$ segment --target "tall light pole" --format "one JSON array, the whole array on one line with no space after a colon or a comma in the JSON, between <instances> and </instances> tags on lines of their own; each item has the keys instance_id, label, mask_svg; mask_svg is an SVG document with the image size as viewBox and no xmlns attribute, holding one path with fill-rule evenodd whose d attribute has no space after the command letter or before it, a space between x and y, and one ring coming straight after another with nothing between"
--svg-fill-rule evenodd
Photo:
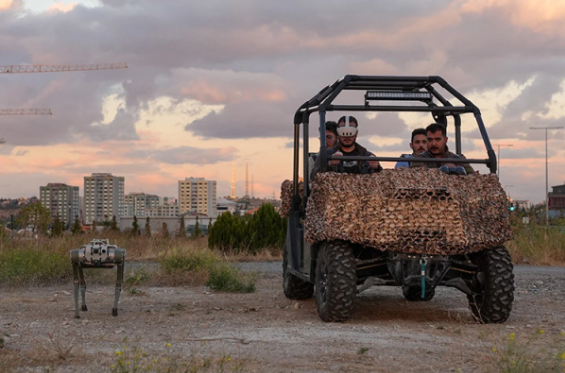
<instances>
[{"instance_id":1,"label":"tall light pole","mask_svg":"<svg viewBox=\"0 0 565 373\"><path fill-rule=\"evenodd\" d=\"M548 224L549 220L549 211L548 190L548 152L547 133L548 129L553 130L563 129L564 127L560 126L562 127L531 127L529 128L533 130L544 129L545 131L545 153L546 175L545 195L546 203L546 224Z\"/></svg>"},{"instance_id":2,"label":"tall light pole","mask_svg":"<svg viewBox=\"0 0 565 373\"><path fill-rule=\"evenodd\" d=\"M511 147L514 145L512 144L497 144L494 146L497 146L497 163L498 161L497 170L497 176L500 182L500 147Z\"/></svg>"}]
</instances>

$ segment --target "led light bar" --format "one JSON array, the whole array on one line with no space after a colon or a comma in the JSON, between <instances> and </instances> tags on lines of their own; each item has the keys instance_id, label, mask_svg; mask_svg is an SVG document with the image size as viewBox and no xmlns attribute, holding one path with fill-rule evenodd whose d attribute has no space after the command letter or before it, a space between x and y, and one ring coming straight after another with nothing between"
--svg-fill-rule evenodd
<instances>
[{"instance_id":1,"label":"led light bar","mask_svg":"<svg viewBox=\"0 0 565 373\"><path fill-rule=\"evenodd\" d=\"M367 91L365 95L365 100L411 100L432 101L433 98L431 93L427 92L401 92L379 91Z\"/></svg>"}]
</instances>

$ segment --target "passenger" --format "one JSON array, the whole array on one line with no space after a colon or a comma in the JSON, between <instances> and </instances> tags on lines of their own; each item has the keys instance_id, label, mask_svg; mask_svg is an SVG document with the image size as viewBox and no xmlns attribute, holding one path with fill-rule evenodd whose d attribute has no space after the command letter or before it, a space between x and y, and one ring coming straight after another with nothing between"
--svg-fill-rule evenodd
<instances>
[{"instance_id":1,"label":"passenger","mask_svg":"<svg viewBox=\"0 0 565 373\"><path fill-rule=\"evenodd\" d=\"M420 154L414 154L414 158L466 158L462 155L458 155L449 151L447 145L448 138L446 135L446 128L441 124L437 123L433 123L426 127L427 142L428 150L423 152ZM467 174L471 174L475 172L469 163L459 163L456 165L452 163L420 162L411 162L411 167L420 167L439 168L443 166L454 168L460 166L464 168Z\"/></svg>"},{"instance_id":2,"label":"passenger","mask_svg":"<svg viewBox=\"0 0 565 373\"><path fill-rule=\"evenodd\" d=\"M356 118L352 116L344 116L339 119L337 131L338 135L338 145L332 149L328 149L328 156L332 155L337 156L371 156L375 157L375 155L367 150L356 142L358 131L358 123ZM378 161L348 161L332 160L327 163L334 171L339 172L357 174L368 173L370 169L379 173L382 169ZM311 180L322 168L320 158L318 155L311 173Z\"/></svg>"},{"instance_id":3,"label":"passenger","mask_svg":"<svg viewBox=\"0 0 565 373\"><path fill-rule=\"evenodd\" d=\"M337 144L337 123L334 121L327 121L326 124L326 148L329 149L334 148ZM320 155L318 153L310 155L309 160L309 165L308 169L311 173L313 170L316 158Z\"/></svg>"},{"instance_id":4,"label":"passenger","mask_svg":"<svg viewBox=\"0 0 565 373\"><path fill-rule=\"evenodd\" d=\"M413 154L402 154L400 158L412 158L416 154L420 154L427 150L428 146L427 145L427 141L426 130L423 128L419 128L412 131L411 138L410 148L413 150ZM405 167L410 167L410 161L400 161L395 165L395 169Z\"/></svg>"}]
</instances>

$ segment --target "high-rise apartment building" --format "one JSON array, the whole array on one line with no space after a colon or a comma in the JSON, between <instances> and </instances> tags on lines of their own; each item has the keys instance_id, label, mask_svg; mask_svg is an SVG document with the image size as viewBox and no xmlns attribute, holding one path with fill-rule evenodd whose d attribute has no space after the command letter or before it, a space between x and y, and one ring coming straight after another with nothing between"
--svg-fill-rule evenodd
<instances>
[{"instance_id":1,"label":"high-rise apartment building","mask_svg":"<svg viewBox=\"0 0 565 373\"><path fill-rule=\"evenodd\" d=\"M131 193L125 196L125 203L128 216L135 216L140 217L151 216L147 213L147 209L159 207L160 203L160 197L156 195L151 195L143 193Z\"/></svg>"},{"instance_id":2,"label":"high-rise apartment building","mask_svg":"<svg viewBox=\"0 0 565 373\"><path fill-rule=\"evenodd\" d=\"M48 183L47 186L40 186L40 202L50 213L53 219L58 216L61 221L68 225L73 223L76 217L79 217L80 212L79 197L79 186L70 186L63 183Z\"/></svg>"},{"instance_id":3,"label":"high-rise apartment building","mask_svg":"<svg viewBox=\"0 0 565 373\"><path fill-rule=\"evenodd\" d=\"M204 178L185 178L185 181L179 181L179 213L183 214L187 212L192 212L201 213L211 217L217 216L216 187L216 181L205 180Z\"/></svg>"},{"instance_id":4,"label":"high-rise apartment building","mask_svg":"<svg viewBox=\"0 0 565 373\"><path fill-rule=\"evenodd\" d=\"M84 220L85 224L92 224L93 220L99 223L106 221L111 221L114 215L118 221L120 217L125 215L124 192L124 177L114 176L109 173L93 173L92 176L84 176Z\"/></svg>"}]
</instances>

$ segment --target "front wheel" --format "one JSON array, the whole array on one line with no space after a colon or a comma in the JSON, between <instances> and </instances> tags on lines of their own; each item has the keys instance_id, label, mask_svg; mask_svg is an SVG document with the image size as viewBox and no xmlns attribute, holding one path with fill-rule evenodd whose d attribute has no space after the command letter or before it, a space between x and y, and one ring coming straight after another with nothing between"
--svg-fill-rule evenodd
<instances>
[{"instance_id":1,"label":"front wheel","mask_svg":"<svg viewBox=\"0 0 565 373\"><path fill-rule=\"evenodd\" d=\"M349 243L342 241L331 241L323 244L317 257L315 293L318 313L321 319L327 322L344 321L349 319L353 310L357 286L356 265L356 261Z\"/></svg>"},{"instance_id":2,"label":"front wheel","mask_svg":"<svg viewBox=\"0 0 565 373\"><path fill-rule=\"evenodd\" d=\"M486 249L476 254L472 257L472 261L480 268L476 278L479 288L476 295L468 295L469 306L475 319L481 323L502 323L506 321L510 314L514 297L514 280L513 267L510 255L505 247L499 247L494 249Z\"/></svg>"}]
</instances>

